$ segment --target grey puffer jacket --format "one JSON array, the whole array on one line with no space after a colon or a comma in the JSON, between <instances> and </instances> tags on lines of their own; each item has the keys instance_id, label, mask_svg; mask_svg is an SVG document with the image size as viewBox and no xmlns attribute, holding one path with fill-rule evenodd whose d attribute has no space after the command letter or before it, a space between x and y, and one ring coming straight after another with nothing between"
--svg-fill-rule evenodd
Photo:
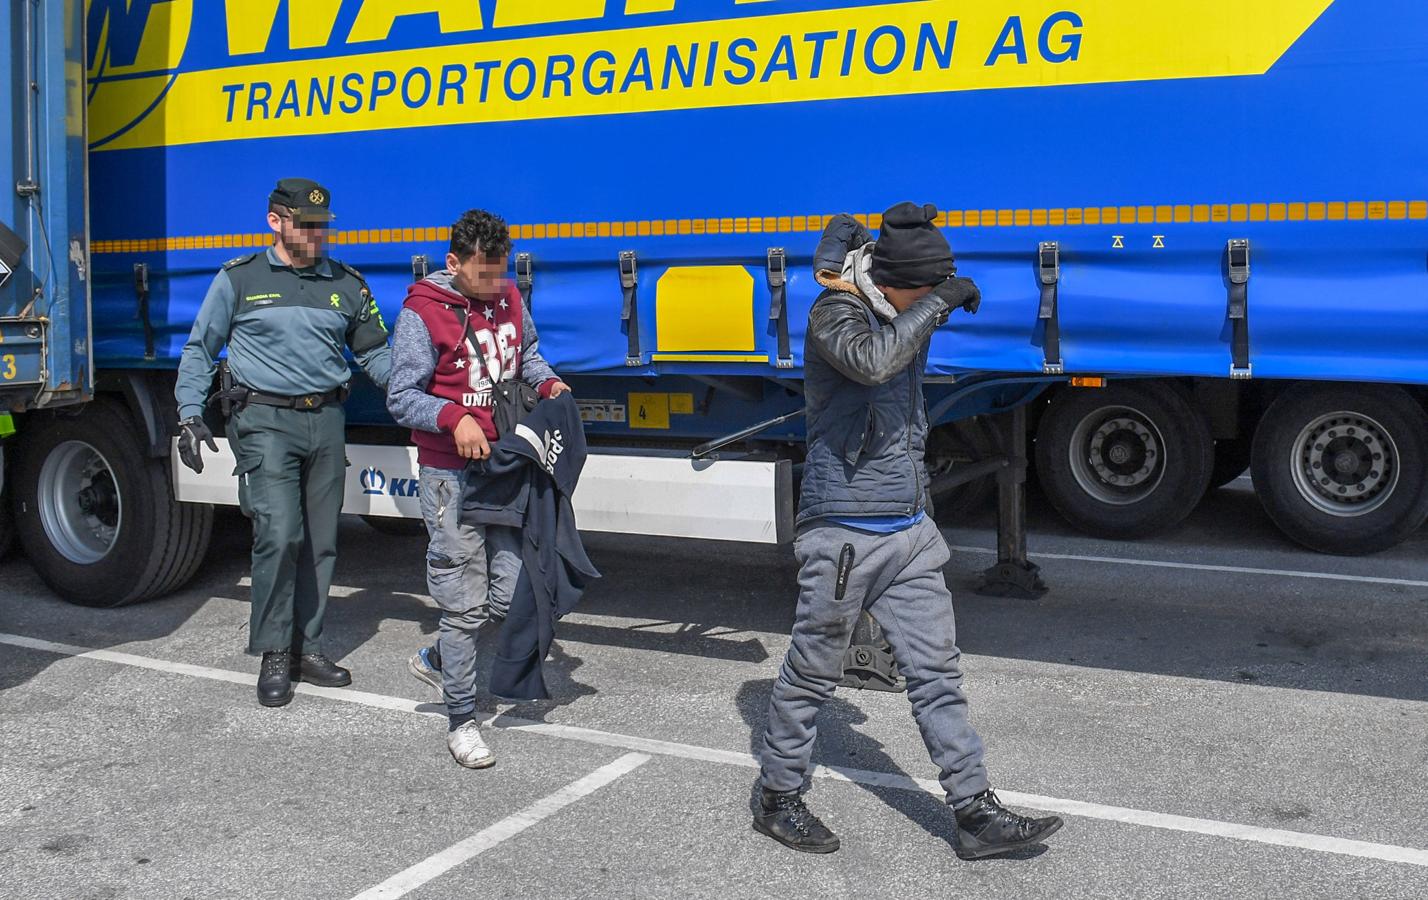
<instances>
[{"instance_id":1,"label":"grey puffer jacket","mask_svg":"<svg viewBox=\"0 0 1428 900\"><path fill-rule=\"evenodd\" d=\"M853 257L867 240L839 217L831 224L818 253L818 280L829 288L815 302L810 312L804 356L805 394L807 404L808 448L797 521L799 525L822 517L912 515L927 504L927 474L924 458L928 429L922 385L931 333L948 312L948 303L931 293L900 314L866 296L854 279L844 280L844 273L855 273ZM831 243L856 244L845 256L848 264L838 271L824 266L838 255Z\"/></svg>"}]
</instances>

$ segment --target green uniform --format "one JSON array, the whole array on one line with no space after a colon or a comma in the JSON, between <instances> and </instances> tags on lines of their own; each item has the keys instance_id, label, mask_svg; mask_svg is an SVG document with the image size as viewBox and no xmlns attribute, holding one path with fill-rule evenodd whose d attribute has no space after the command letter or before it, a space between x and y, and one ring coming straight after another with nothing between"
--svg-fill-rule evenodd
<instances>
[{"instance_id":1,"label":"green uniform","mask_svg":"<svg viewBox=\"0 0 1428 900\"><path fill-rule=\"evenodd\" d=\"M234 383L269 398L290 398L289 407L250 402L231 417L226 430L237 460L240 504L254 522L249 652L319 653L324 609L336 555L336 541L345 473L345 413L338 401L323 397L345 386L352 374L343 349L348 348L371 379L385 389L391 367L386 329L364 279L350 267L325 259L307 270L287 266L270 250L228 262L214 279L181 357L176 394L181 418L202 414L220 350L226 345Z\"/></svg>"}]
</instances>

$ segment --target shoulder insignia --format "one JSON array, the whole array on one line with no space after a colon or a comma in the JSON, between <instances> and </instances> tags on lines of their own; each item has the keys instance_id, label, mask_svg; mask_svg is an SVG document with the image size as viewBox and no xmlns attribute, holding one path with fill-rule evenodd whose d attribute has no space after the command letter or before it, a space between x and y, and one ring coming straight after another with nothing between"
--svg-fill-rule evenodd
<instances>
[{"instance_id":1,"label":"shoulder insignia","mask_svg":"<svg viewBox=\"0 0 1428 900\"><path fill-rule=\"evenodd\" d=\"M367 284L363 275L356 269L352 266L339 260L330 260L361 283L365 289Z\"/></svg>"},{"instance_id":2,"label":"shoulder insignia","mask_svg":"<svg viewBox=\"0 0 1428 900\"><path fill-rule=\"evenodd\" d=\"M259 255L254 253L238 257L230 260L223 264L222 268L226 270L239 266L251 261Z\"/></svg>"}]
</instances>

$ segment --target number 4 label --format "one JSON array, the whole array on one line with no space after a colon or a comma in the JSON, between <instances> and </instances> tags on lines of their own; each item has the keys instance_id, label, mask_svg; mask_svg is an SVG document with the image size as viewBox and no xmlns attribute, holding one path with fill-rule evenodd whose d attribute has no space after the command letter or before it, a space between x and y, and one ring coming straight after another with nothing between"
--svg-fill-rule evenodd
<instances>
[{"instance_id":1,"label":"number 4 label","mask_svg":"<svg viewBox=\"0 0 1428 900\"><path fill-rule=\"evenodd\" d=\"M645 429L670 429L670 395L666 393L631 393L628 397L629 408L634 412L630 423L631 427Z\"/></svg>"}]
</instances>

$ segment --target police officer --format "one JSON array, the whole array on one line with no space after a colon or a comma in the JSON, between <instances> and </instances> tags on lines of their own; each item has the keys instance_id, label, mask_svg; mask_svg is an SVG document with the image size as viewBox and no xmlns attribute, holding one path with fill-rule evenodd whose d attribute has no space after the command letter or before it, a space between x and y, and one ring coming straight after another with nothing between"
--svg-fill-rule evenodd
<instances>
[{"instance_id":1,"label":"police officer","mask_svg":"<svg viewBox=\"0 0 1428 900\"><path fill-rule=\"evenodd\" d=\"M181 356L176 393L180 419L179 450L182 462L198 473L203 470L202 445L217 449L202 416L221 348L227 345L230 382L221 393L234 409L225 428L237 461L240 506L254 521L249 653L263 655L256 695L263 706L281 706L292 700L294 679L325 686L350 685L351 673L324 656L321 642L324 612L334 564L345 473L344 401L352 372L342 350L346 345L369 377L385 391L391 366L387 332L369 288L358 271L325 255L327 228L332 218L329 190L311 180L285 177L270 195L267 221L276 238L266 252L239 257L225 264L212 282Z\"/></svg>"}]
</instances>

